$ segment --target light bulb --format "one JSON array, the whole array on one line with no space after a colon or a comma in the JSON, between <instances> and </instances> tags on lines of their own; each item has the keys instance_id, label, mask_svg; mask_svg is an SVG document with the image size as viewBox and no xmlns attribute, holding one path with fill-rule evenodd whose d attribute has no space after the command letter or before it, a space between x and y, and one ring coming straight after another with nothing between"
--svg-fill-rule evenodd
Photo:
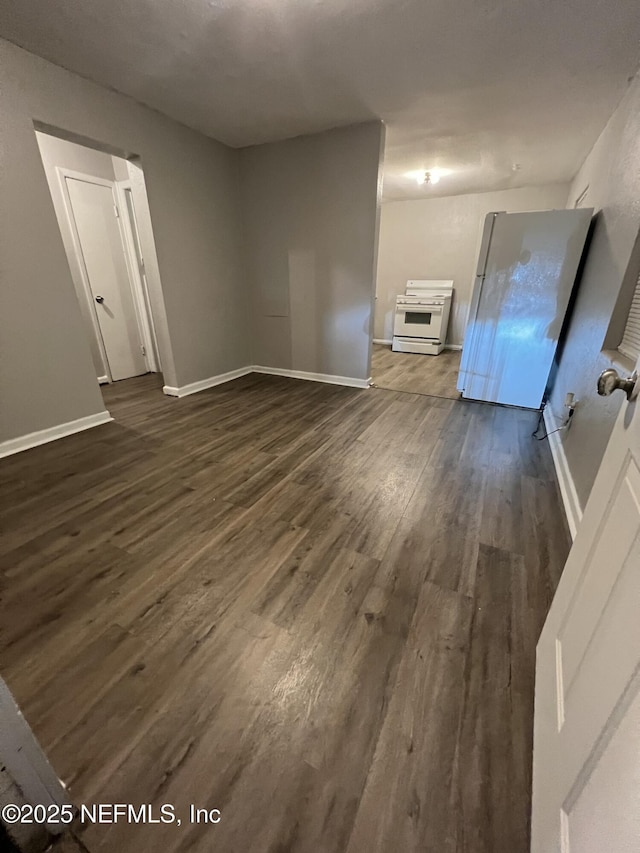
<instances>
[{"instance_id":1,"label":"light bulb","mask_svg":"<svg viewBox=\"0 0 640 853\"><path fill-rule=\"evenodd\" d=\"M441 178L451 174L453 170L442 168L435 168L431 169L421 169L405 173L405 177L414 179L418 186L427 186L432 184L434 185L440 182Z\"/></svg>"}]
</instances>

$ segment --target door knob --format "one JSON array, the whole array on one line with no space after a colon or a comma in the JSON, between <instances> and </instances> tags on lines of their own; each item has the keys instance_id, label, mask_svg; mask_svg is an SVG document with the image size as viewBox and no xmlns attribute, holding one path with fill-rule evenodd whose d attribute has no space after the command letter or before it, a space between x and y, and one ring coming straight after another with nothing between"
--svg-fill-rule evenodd
<instances>
[{"instance_id":1,"label":"door knob","mask_svg":"<svg viewBox=\"0 0 640 853\"><path fill-rule=\"evenodd\" d=\"M102 304L104 301L104 297L99 295L95 297L95 301L100 304Z\"/></svg>"},{"instance_id":2,"label":"door knob","mask_svg":"<svg viewBox=\"0 0 640 853\"><path fill-rule=\"evenodd\" d=\"M630 378L622 378L614 368L607 368L600 375L597 382L597 391L600 396L608 396L618 389L624 391L628 400L631 400L638 376L637 372L634 372Z\"/></svg>"}]
</instances>

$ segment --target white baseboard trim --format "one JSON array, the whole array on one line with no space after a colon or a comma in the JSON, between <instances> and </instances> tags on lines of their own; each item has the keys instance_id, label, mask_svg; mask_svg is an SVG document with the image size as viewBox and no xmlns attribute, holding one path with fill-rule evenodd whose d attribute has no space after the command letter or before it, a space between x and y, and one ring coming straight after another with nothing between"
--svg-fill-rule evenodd
<instances>
[{"instance_id":1,"label":"white baseboard trim","mask_svg":"<svg viewBox=\"0 0 640 853\"><path fill-rule=\"evenodd\" d=\"M181 398L233 380L251 373L265 374L345 386L359 388L368 388L373 380L317 373L257 365L252 365L183 386L176 387L172 386L164 386L163 391L165 395Z\"/></svg>"},{"instance_id":2,"label":"white baseboard trim","mask_svg":"<svg viewBox=\"0 0 640 853\"><path fill-rule=\"evenodd\" d=\"M182 386L177 387L171 386L163 386L163 392L166 395L181 398L233 380L239 378L252 372L253 368L250 366L234 370Z\"/></svg>"},{"instance_id":3,"label":"white baseboard trim","mask_svg":"<svg viewBox=\"0 0 640 853\"><path fill-rule=\"evenodd\" d=\"M113 420L109 412L105 410L101 412L52 427L15 438L0 443L0 458L15 454L20 452L102 424L107 423Z\"/></svg>"},{"instance_id":4,"label":"white baseboard trim","mask_svg":"<svg viewBox=\"0 0 640 853\"><path fill-rule=\"evenodd\" d=\"M325 374L263 366L254 365L250 370L254 372L259 373L324 383L364 389L369 387L372 379L361 379L336 375Z\"/></svg>"},{"instance_id":5,"label":"white baseboard trim","mask_svg":"<svg viewBox=\"0 0 640 853\"><path fill-rule=\"evenodd\" d=\"M444 347L445 350L461 351L462 349L462 345L452 344L445 344Z\"/></svg>"},{"instance_id":6,"label":"white baseboard trim","mask_svg":"<svg viewBox=\"0 0 640 853\"><path fill-rule=\"evenodd\" d=\"M544 410L544 422L552 455L561 495L568 524L572 539L575 539L576 533L583 516L583 512L566 457L559 433L553 431L557 429L559 425L548 403Z\"/></svg>"},{"instance_id":7,"label":"white baseboard trim","mask_svg":"<svg viewBox=\"0 0 640 853\"><path fill-rule=\"evenodd\" d=\"M109 384L109 377L106 375L98 377L98 381L100 385L107 384Z\"/></svg>"}]
</instances>

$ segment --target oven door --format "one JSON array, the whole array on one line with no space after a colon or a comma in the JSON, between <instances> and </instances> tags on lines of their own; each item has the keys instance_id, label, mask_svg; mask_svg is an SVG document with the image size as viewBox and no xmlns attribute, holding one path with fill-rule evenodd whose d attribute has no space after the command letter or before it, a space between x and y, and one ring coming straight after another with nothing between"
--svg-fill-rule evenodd
<instances>
[{"instance_id":1,"label":"oven door","mask_svg":"<svg viewBox=\"0 0 640 853\"><path fill-rule=\"evenodd\" d=\"M394 336L415 337L440 340L442 326L443 304L424 305L397 304L394 323Z\"/></svg>"}]
</instances>

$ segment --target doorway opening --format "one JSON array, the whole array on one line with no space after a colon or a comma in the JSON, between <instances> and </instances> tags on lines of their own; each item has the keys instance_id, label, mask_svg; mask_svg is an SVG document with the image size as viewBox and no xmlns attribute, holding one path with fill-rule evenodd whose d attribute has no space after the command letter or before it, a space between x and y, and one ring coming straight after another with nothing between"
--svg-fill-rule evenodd
<instances>
[{"instance_id":1,"label":"doorway opening","mask_svg":"<svg viewBox=\"0 0 640 853\"><path fill-rule=\"evenodd\" d=\"M372 383L376 387L409 393L453 399L458 399L460 395L456 387L460 365L461 351L447 349L440 353L437 358L429 355L403 352L393 352L391 344L374 342L372 346Z\"/></svg>"},{"instance_id":2,"label":"doorway opening","mask_svg":"<svg viewBox=\"0 0 640 853\"><path fill-rule=\"evenodd\" d=\"M382 307L378 308L382 294L381 277L378 273L376 280L376 288L374 324L390 337L373 338L371 357L372 385L380 388L423 395L456 399L459 395L456 385L460 362L460 347L447 344L454 289L454 279L408 279L402 291L395 294L389 318L381 315Z\"/></svg>"},{"instance_id":3,"label":"doorway opening","mask_svg":"<svg viewBox=\"0 0 640 853\"><path fill-rule=\"evenodd\" d=\"M82 316L97 379L104 393L114 382L157 373L149 379L162 388L162 356L153 309L164 311L157 267L157 260L143 172L138 157L127 158L62 137L36 126L35 132L73 283ZM149 268L155 270L155 291L150 285Z\"/></svg>"}]
</instances>

